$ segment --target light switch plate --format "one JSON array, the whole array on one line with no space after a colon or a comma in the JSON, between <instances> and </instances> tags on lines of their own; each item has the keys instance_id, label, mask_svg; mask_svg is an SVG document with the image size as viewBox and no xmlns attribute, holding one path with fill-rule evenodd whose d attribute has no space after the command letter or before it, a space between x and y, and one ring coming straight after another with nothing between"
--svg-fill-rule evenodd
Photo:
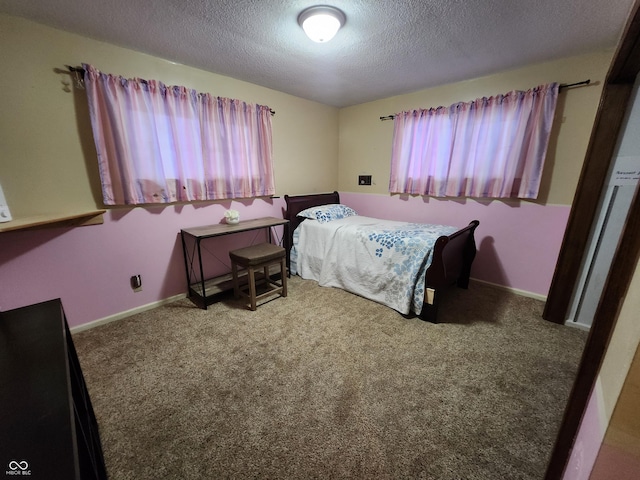
<instances>
[{"instance_id":1,"label":"light switch plate","mask_svg":"<svg viewBox=\"0 0 640 480\"><path fill-rule=\"evenodd\" d=\"M2 189L1 184L0 187L0 223L5 222L11 221L12 219L9 208L6 202Z\"/></svg>"}]
</instances>

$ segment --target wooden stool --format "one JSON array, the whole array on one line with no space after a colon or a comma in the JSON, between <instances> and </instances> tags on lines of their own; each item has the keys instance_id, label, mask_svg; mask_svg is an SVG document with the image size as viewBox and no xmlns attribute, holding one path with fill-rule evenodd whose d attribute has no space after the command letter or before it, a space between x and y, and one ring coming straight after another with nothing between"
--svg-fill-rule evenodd
<instances>
[{"instance_id":1,"label":"wooden stool","mask_svg":"<svg viewBox=\"0 0 640 480\"><path fill-rule=\"evenodd\" d=\"M256 310L256 301L270 295L278 293L283 297L287 296L286 258L285 249L270 243L262 243L235 250L229 252L232 265L232 269L234 292L236 298L243 296L249 298L252 312ZM264 280L267 286L272 286L273 288L259 295L256 294L256 276L255 271L263 269ZM238 268L239 266L247 270L248 274L248 294L240 289L238 279ZM281 283L278 284L271 280L269 273L269 266L280 263Z\"/></svg>"}]
</instances>

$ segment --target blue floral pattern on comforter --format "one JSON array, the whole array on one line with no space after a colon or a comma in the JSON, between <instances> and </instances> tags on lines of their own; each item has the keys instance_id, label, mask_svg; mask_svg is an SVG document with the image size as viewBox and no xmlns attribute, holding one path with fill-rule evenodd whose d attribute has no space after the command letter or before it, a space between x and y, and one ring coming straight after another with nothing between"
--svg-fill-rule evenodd
<instances>
[{"instance_id":1,"label":"blue floral pattern on comforter","mask_svg":"<svg viewBox=\"0 0 640 480\"><path fill-rule=\"evenodd\" d=\"M385 291L385 304L398 306L407 304L408 308L395 308L405 314L410 310L417 312L421 311L423 304L425 284L425 274L432 261L433 247L437 239L443 235L448 235L458 230L454 227L428 224L409 223L396 228L379 230L375 227L369 226L362 226L357 228L357 237L366 249L375 249L375 257L381 261L383 266L382 270L394 279Z\"/></svg>"},{"instance_id":2,"label":"blue floral pattern on comforter","mask_svg":"<svg viewBox=\"0 0 640 480\"><path fill-rule=\"evenodd\" d=\"M302 229L298 237L298 272L302 277L317 280L320 285L338 287L386 305L404 314L421 311L425 286L425 273L431 262L434 245L438 237L456 232L458 227L392 221L355 216L318 225L313 223L306 226L307 230Z\"/></svg>"}]
</instances>

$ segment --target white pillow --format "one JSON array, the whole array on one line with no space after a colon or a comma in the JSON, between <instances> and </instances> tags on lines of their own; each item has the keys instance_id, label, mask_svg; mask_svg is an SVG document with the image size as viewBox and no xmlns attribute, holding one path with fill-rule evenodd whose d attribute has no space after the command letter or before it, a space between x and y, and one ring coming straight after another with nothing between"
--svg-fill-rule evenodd
<instances>
[{"instance_id":1,"label":"white pillow","mask_svg":"<svg viewBox=\"0 0 640 480\"><path fill-rule=\"evenodd\" d=\"M334 220L345 218L351 216L357 215L357 213L351 208L341 204L328 204L309 208L297 214L297 216L316 220L321 223L325 223Z\"/></svg>"}]
</instances>

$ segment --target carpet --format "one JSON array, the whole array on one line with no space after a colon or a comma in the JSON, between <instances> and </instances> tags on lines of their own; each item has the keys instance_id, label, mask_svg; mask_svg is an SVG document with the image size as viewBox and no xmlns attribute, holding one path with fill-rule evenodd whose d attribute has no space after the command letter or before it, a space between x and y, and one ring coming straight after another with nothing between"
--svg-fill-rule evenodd
<instances>
[{"instance_id":1,"label":"carpet","mask_svg":"<svg viewBox=\"0 0 640 480\"><path fill-rule=\"evenodd\" d=\"M202 311L186 299L73 335L99 425L107 469L110 479L349 478L386 479L542 479L586 339L586 332L542 320L543 302L473 281L469 290L453 289L443 298L439 325L400 315L396 311L338 289L319 287L316 282L291 277L288 297L266 302L253 313L231 297Z\"/></svg>"}]
</instances>

